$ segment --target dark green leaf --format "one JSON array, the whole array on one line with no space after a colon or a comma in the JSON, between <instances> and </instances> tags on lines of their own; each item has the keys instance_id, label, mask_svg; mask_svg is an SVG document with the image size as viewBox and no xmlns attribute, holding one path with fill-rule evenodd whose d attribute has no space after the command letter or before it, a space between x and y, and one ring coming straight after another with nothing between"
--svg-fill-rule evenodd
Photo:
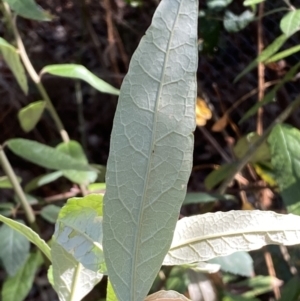
<instances>
[{"instance_id":1,"label":"dark green leaf","mask_svg":"<svg viewBox=\"0 0 300 301\"><path fill-rule=\"evenodd\" d=\"M300 131L297 129L285 124L275 126L268 139L270 146L272 158L271 162L274 169L275 177L279 185L281 195L287 207L289 212L300 215Z\"/></svg>"},{"instance_id":2,"label":"dark green leaf","mask_svg":"<svg viewBox=\"0 0 300 301\"><path fill-rule=\"evenodd\" d=\"M46 106L46 102L44 101L38 101L32 103L21 109L18 113L18 117L20 124L22 128L25 132L28 132L35 128L36 125L39 121L43 113Z\"/></svg>"},{"instance_id":3,"label":"dark green leaf","mask_svg":"<svg viewBox=\"0 0 300 301\"><path fill-rule=\"evenodd\" d=\"M264 62L280 49L281 47L289 37L284 34L274 40L269 46L264 49L258 58L257 58L253 61L245 68L243 70L235 79L234 82L236 82L240 79L246 74L256 67L259 62Z\"/></svg>"},{"instance_id":4,"label":"dark green leaf","mask_svg":"<svg viewBox=\"0 0 300 301\"><path fill-rule=\"evenodd\" d=\"M230 200L232 201L236 201L236 200L235 196L231 195L223 195L210 193L202 192L199 192L195 193L187 193L185 200L184 199L183 205L196 204L201 204L218 201L226 201Z\"/></svg>"},{"instance_id":5,"label":"dark green leaf","mask_svg":"<svg viewBox=\"0 0 300 301\"><path fill-rule=\"evenodd\" d=\"M38 5L36 4L34 0L3 0L8 3L11 9L13 10L19 15L25 18L26 18L39 21L51 21L53 17L52 16L52 15L44 10Z\"/></svg>"},{"instance_id":6,"label":"dark green leaf","mask_svg":"<svg viewBox=\"0 0 300 301\"><path fill-rule=\"evenodd\" d=\"M28 294L32 288L36 273L43 261L40 251L35 253L31 253L26 262L18 271L14 277L8 277L3 284L1 293L2 297L2 301L23 301Z\"/></svg>"},{"instance_id":7,"label":"dark green leaf","mask_svg":"<svg viewBox=\"0 0 300 301\"><path fill-rule=\"evenodd\" d=\"M61 209L61 207L54 205L51 204L44 207L43 208L40 213L43 218L47 221L51 223L55 223L57 219L59 212Z\"/></svg>"},{"instance_id":8,"label":"dark green leaf","mask_svg":"<svg viewBox=\"0 0 300 301\"><path fill-rule=\"evenodd\" d=\"M28 257L29 253L30 244L28 240L21 234L11 228L7 225L2 225L0 228L0 257L6 271L10 276L14 276L18 271L25 263Z\"/></svg>"},{"instance_id":9,"label":"dark green leaf","mask_svg":"<svg viewBox=\"0 0 300 301\"><path fill-rule=\"evenodd\" d=\"M40 238L39 235L30 228L21 223L18 222L0 215L0 221L4 223L8 226L24 236L28 240L34 244L44 253L47 258L51 261L50 249L43 239ZM26 247L26 242L25 245Z\"/></svg>"},{"instance_id":10,"label":"dark green leaf","mask_svg":"<svg viewBox=\"0 0 300 301\"><path fill-rule=\"evenodd\" d=\"M86 164L82 164L72 157L56 149L43 144L39 143L35 141L24 139L18 138L16 139L11 139L6 142L11 151L12 151L17 155L31 162L46 168L57 170L69 170L67 169L82 171L88 171L92 169Z\"/></svg>"},{"instance_id":11,"label":"dark green leaf","mask_svg":"<svg viewBox=\"0 0 300 301\"><path fill-rule=\"evenodd\" d=\"M19 85L26 95L27 93L28 95L28 86L27 79L24 68L20 60L20 57L18 52L17 49L7 42L7 41L0 37L0 51L3 58L7 64L14 75Z\"/></svg>"},{"instance_id":12,"label":"dark green leaf","mask_svg":"<svg viewBox=\"0 0 300 301\"><path fill-rule=\"evenodd\" d=\"M45 73L49 73L53 75L77 79L81 79L89 84L97 90L101 92L115 95L119 95L119 90L115 88L98 77L92 73L82 65L72 64L60 64L58 65L51 65L47 66L42 69L41 74Z\"/></svg>"},{"instance_id":13,"label":"dark green leaf","mask_svg":"<svg viewBox=\"0 0 300 301\"><path fill-rule=\"evenodd\" d=\"M296 276L292 278L283 286L283 288L281 292L281 299L280 297L279 301L292 301L299 300L300 294L300 287L299 285L300 281L299 277Z\"/></svg>"},{"instance_id":14,"label":"dark green leaf","mask_svg":"<svg viewBox=\"0 0 300 301\"><path fill-rule=\"evenodd\" d=\"M211 172L206 178L204 184L205 182L205 187L209 190L210 190L220 183L226 178L230 172L236 168L237 163L227 163L229 164L224 164L218 168L218 169Z\"/></svg>"},{"instance_id":15,"label":"dark green leaf","mask_svg":"<svg viewBox=\"0 0 300 301\"><path fill-rule=\"evenodd\" d=\"M300 66L300 62L299 62L291 68L280 82L280 83L275 86L271 91L267 93L261 101L256 103L253 107L249 109L241 119L239 122L240 123L244 122L246 120L250 117L257 113L258 109L274 100L277 91L286 83L292 80L294 77Z\"/></svg>"},{"instance_id":16,"label":"dark green leaf","mask_svg":"<svg viewBox=\"0 0 300 301\"><path fill-rule=\"evenodd\" d=\"M56 180L62 176L63 176L63 172L61 171L56 171L54 172L39 176L33 179L28 183L26 185L24 189L27 193L37 188L55 181Z\"/></svg>"}]
</instances>

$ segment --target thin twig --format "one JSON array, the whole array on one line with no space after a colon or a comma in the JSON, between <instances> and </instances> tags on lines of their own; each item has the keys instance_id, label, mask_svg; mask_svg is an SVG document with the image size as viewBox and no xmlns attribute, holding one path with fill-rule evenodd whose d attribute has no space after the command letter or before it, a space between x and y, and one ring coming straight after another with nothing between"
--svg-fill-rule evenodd
<instances>
[{"instance_id":1,"label":"thin twig","mask_svg":"<svg viewBox=\"0 0 300 301\"><path fill-rule=\"evenodd\" d=\"M260 18L258 21L257 29L258 35L257 39L258 53L258 57L260 56L264 48L263 37L263 30L262 17L264 13L264 1L259 4L258 14ZM265 91L265 66L263 62L259 62L258 65L258 102L262 101L264 97ZM263 107L258 108L257 119L257 134L261 136L263 132Z\"/></svg>"}]
</instances>

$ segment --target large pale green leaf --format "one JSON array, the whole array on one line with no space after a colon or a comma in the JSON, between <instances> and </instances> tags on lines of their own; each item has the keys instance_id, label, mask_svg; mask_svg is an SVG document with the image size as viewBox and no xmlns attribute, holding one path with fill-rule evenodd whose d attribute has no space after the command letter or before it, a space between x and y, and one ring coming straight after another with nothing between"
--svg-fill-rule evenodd
<instances>
[{"instance_id":1,"label":"large pale green leaf","mask_svg":"<svg viewBox=\"0 0 300 301\"><path fill-rule=\"evenodd\" d=\"M18 271L16 275L12 277L8 277L3 284L2 290L1 291L2 301L23 301L30 291L32 287L37 270L42 263L43 259L40 252L31 253L26 262Z\"/></svg>"},{"instance_id":2,"label":"large pale green leaf","mask_svg":"<svg viewBox=\"0 0 300 301\"><path fill-rule=\"evenodd\" d=\"M58 150L68 155L77 160L77 162L87 165L88 161L81 146L77 141L72 140L68 142L63 142L59 144L56 148ZM84 172L86 171L68 170L63 170L63 175L71 181L78 184L88 185L90 183L94 182L97 178L97 172L95 171L90 171Z\"/></svg>"},{"instance_id":3,"label":"large pale green leaf","mask_svg":"<svg viewBox=\"0 0 300 301\"><path fill-rule=\"evenodd\" d=\"M285 204L290 212L300 215L300 131L297 129L285 124L281 124L274 127L268 139L270 145L273 170L275 174L275 178L278 183L280 188L280 192Z\"/></svg>"},{"instance_id":4,"label":"large pale green leaf","mask_svg":"<svg viewBox=\"0 0 300 301\"><path fill-rule=\"evenodd\" d=\"M88 171L92 169L86 164L82 164L72 157L56 149L40 143L30 140L19 138L15 139L11 139L7 141L8 147L17 155L31 162L46 168L57 170L69 170Z\"/></svg>"},{"instance_id":5,"label":"large pale green leaf","mask_svg":"<svg viewBox=\"0 0 300 301\"><path fill-rule=\"evenodd\" d=\"M32 103L21 109L18 113L18 117L20 124L22 128L25 132L28 132L35 128L36 125L39 121L43 113L46 106L46 102L44 101L38 101Z\"/></svg>"},{"instance_id":6,"label":"large pale green leaf","mask_svg":"<svg viewBox=\"0 0 300 301\"><path fill-rule=\"evenodd\" d=\"M27 78L25 72L25 70L20 60L20 57L18 52L17 49L7 42L7 41L0 37L0 51L3 58L13 73L19 85L26 95L28 92L28 87Z\"/></svg>"},{"instance_id":7,"label":"large pale green leaf","mask_svg":"<svg viewBox=\"0 0 300 301\"><path fill-rule=\"evenodd\" d=\"M88 69L81 65L73 64L60 64L56 65L51 65L47 66L42 69L41 74L47 73L58 76L72 78L77 79L81 79L89 84L97 90L101 92L115 95L119 95L119 90L115 88L98 77L89 71Z\"/></svg>"},{"instance_id":8,"label":"large pale green leaf","mask_svg":"<svg viewBox=\"0 0 300 301\"><path fill-rule=\"evenodd\" d=\"M52 18L51 14L50 14L41 8L36 4L34 0L3 0L8 3L12 10L13 10L19 15L25 18L41 21L50 21Z\"/></svg>"},{"instance_id":9,"label":"large pale green leaf","mask_svg":"<svg viewBox=\"0 0 300 301\"><path fill-rule=\"evenodd\" d=\"M60 212L55 228L55 232L53 237L51 250L53 269L53 275L54 287L60 297L60 300L80 300L84 296L92 289L94 285L100 281L106 269L102 247L102 195L91 194L83 198L75 198L69 199L67 203Z\"/></svg>"},{"instance_id":10,"label":"large pale green leaf","mask_svg":"<svg viewBox=\"0 0 300 301\"><path fill-rule=\"evenodd\" d=\"M197 25L198 13L197 0L162 0L159 5L153 18L152 24L141 41L131 60L129 71L123 83L114 122L106 176L107 187L104 204L104 250L108 273L119 301L139 301L145 299L171 243L171 238L186 191L187 182L191 171L193 147L193 132L195 128L195 112L196 86L195 75L197 67Z\"/></svg>"},{"instance_id":11,"label":"large pale green leaf","mask_svg":"<svg viewBox=\"0 0 300 301\"><path fill-rule=\"evenodd\" d=\"M174 234L173 241L170 249L164 260L164 265L174 265L191 263L201 261L205 261L216 257L229 255L237 251L248 251L260 248L265 245L270 244L282 244L289 245L300 244L300 217L292 214L286 215L280 214L270 211L262 211L255 210L251 211L235 211L210 213L184 218L178 221Z\"/></svg>"},{"instance_id":12,"label":"large pale green leaf","mask_svg":"<svg viewBox=\"0 0 300 301\"><path fill-rule=\"evenodd\" d=\"M10 276L14 276L17 272L25 263L29 254L30 243L24 236L7 225L5 224L0 227L0 257L3 265L6 271Z\"/></svg>"},{"instance_id":13,"label":"large pale green leaf","mask_svg":"<svg viewBox=\"0 0 300 301\"><path fill-rule=\"evenodd\" d=\"M253 261L250 255L246 252L235 252L235 253L225 256L217 257L210 260L209 259L209 263L216 264L220 265L221 269L226 272L239 275L246 277L251 277L255 274L254 273Z\"/></svg>"},{"instance_id":14,"label":"large pale green leaf","mask_svg":"<svg viewBox=\"0 0 300 301\"><path fill-rule=\"evenodd\" d=\"M51 261L50 248L43 239L40 238L39 235L30 228L23 224L15 221L13 220L0 215L0 221L4 223L27 238L27 240L28 240L34 244L44 253L47 258Z\"/></svg>"},{"instance_id":15,"label":"large pale green leaf","mask_svg":"<svg viewBox=\"0 0 300 301\"><path fill-rule=\"evenodd\" d=\"M283 33L287 35L288 36L290 36L296 32L300 29L300 9L296 9L289 12L281 19L280 23L280 27Z\"/></svg>"}]
</instances>

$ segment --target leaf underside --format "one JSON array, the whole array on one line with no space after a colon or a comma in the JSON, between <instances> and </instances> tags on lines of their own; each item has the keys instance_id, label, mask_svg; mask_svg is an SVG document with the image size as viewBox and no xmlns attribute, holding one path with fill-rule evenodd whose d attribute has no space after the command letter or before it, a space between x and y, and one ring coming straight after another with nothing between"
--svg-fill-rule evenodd
<instances>
[{"instance_id":1,"label":"leaf underside","mask_svg":"<svg viewBox=\"0 0 300 301\"><path fill-rule=\"evenodd\" d=\"M195 113L196 85L195 76L197 65L197 23L198 5L197 0L163 0L157 9L151 25L132 58L128 74L124 80L115 117L106 177L107 189L104 201L104 240L103 244L108 273L119 301L128 301L143 300L147 294L169 248L173 232L186 191L187 182L191 171L193 144L193 131L195 127Z\"/></svg>"}]
</instances>

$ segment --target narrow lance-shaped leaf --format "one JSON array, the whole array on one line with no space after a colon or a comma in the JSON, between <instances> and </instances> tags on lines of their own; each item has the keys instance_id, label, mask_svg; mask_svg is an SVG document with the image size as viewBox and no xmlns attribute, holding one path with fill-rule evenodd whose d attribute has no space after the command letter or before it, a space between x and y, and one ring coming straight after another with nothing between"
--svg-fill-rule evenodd
<instances>
[{"instance_id":1,"label":"narrow lance-shaped leaf","mask_svg":"<svg viewBox=\"0 0 300 301\"><path fill-rule=\"evenodd\" d=\"M178 221L174 234L171 247L164 261L164 265L174 265L191 263L201 261L205 261L220 256L225 256L233 253L237 251L248 251L257 249L268 244L278 244L291 245L300 244L300 217L292 214L284 215L269 211L262 211L255 210L251 211L236 211L211 213L184 218Z\"/></svg>"},{"instance_id":2,"label":"narrow lance-shaped leaf","mask_svg":"<svg viewBox=\"0 0 300 301\"><path fill-rule=\"evenodd\" d=\"M158 7L151 25L132 58L128 74L124 80L114 121L106 178L107 188L104 204L104 252L110 278L119 301L130 301L143 300L147 294L169 248L173 231L186 193L186 188L192 165L193 133L195 126L195 112L196 86L195 75L197 67L197 21L198 15L197 0L163 0Z\"/></svg>"},{"instance_id":3,"label":"narrow lance-shaped leaf","mask_svg":"<svg viewBox=\"0 0 300 301\"><path fill-rule=\"evenodd\" d=\"M7 42L7 41L0 37L0 52L4 59L14 75L19 85L25 94L29 93L28 92L28 85L25 70L21 62L19 54L16 48Z\"/></svg>"},{"instance_id":4,"label":"narrow lance-shaped leaf","mask_svg":"<svg viewBox=\"0 0 300 301\"><path fill-rule=\"evenodd\" d=\"M3 0L8 3L11 9L15 11L15 13L25 18L41 21L50 21L52 18L51 14L44 10L38 5L36 4L34 0Z\"/></svg>"},{"instance_id":5,"label":"narrow lance-shaped leaf","mask_svg":"<svg viewBox=\"0 0 300 301\"><path fill-rule=\"evenodd\" d=\"M115 88L101 79L99 78L82 65L72 64L60 64L56 65L51 65L47 66L42 69L41 74L47 73L58 76L77 79L80 79L86 82L96 89L101 92L115 95L119 95L119 90Z\"/></svg>"}]
</instances>

